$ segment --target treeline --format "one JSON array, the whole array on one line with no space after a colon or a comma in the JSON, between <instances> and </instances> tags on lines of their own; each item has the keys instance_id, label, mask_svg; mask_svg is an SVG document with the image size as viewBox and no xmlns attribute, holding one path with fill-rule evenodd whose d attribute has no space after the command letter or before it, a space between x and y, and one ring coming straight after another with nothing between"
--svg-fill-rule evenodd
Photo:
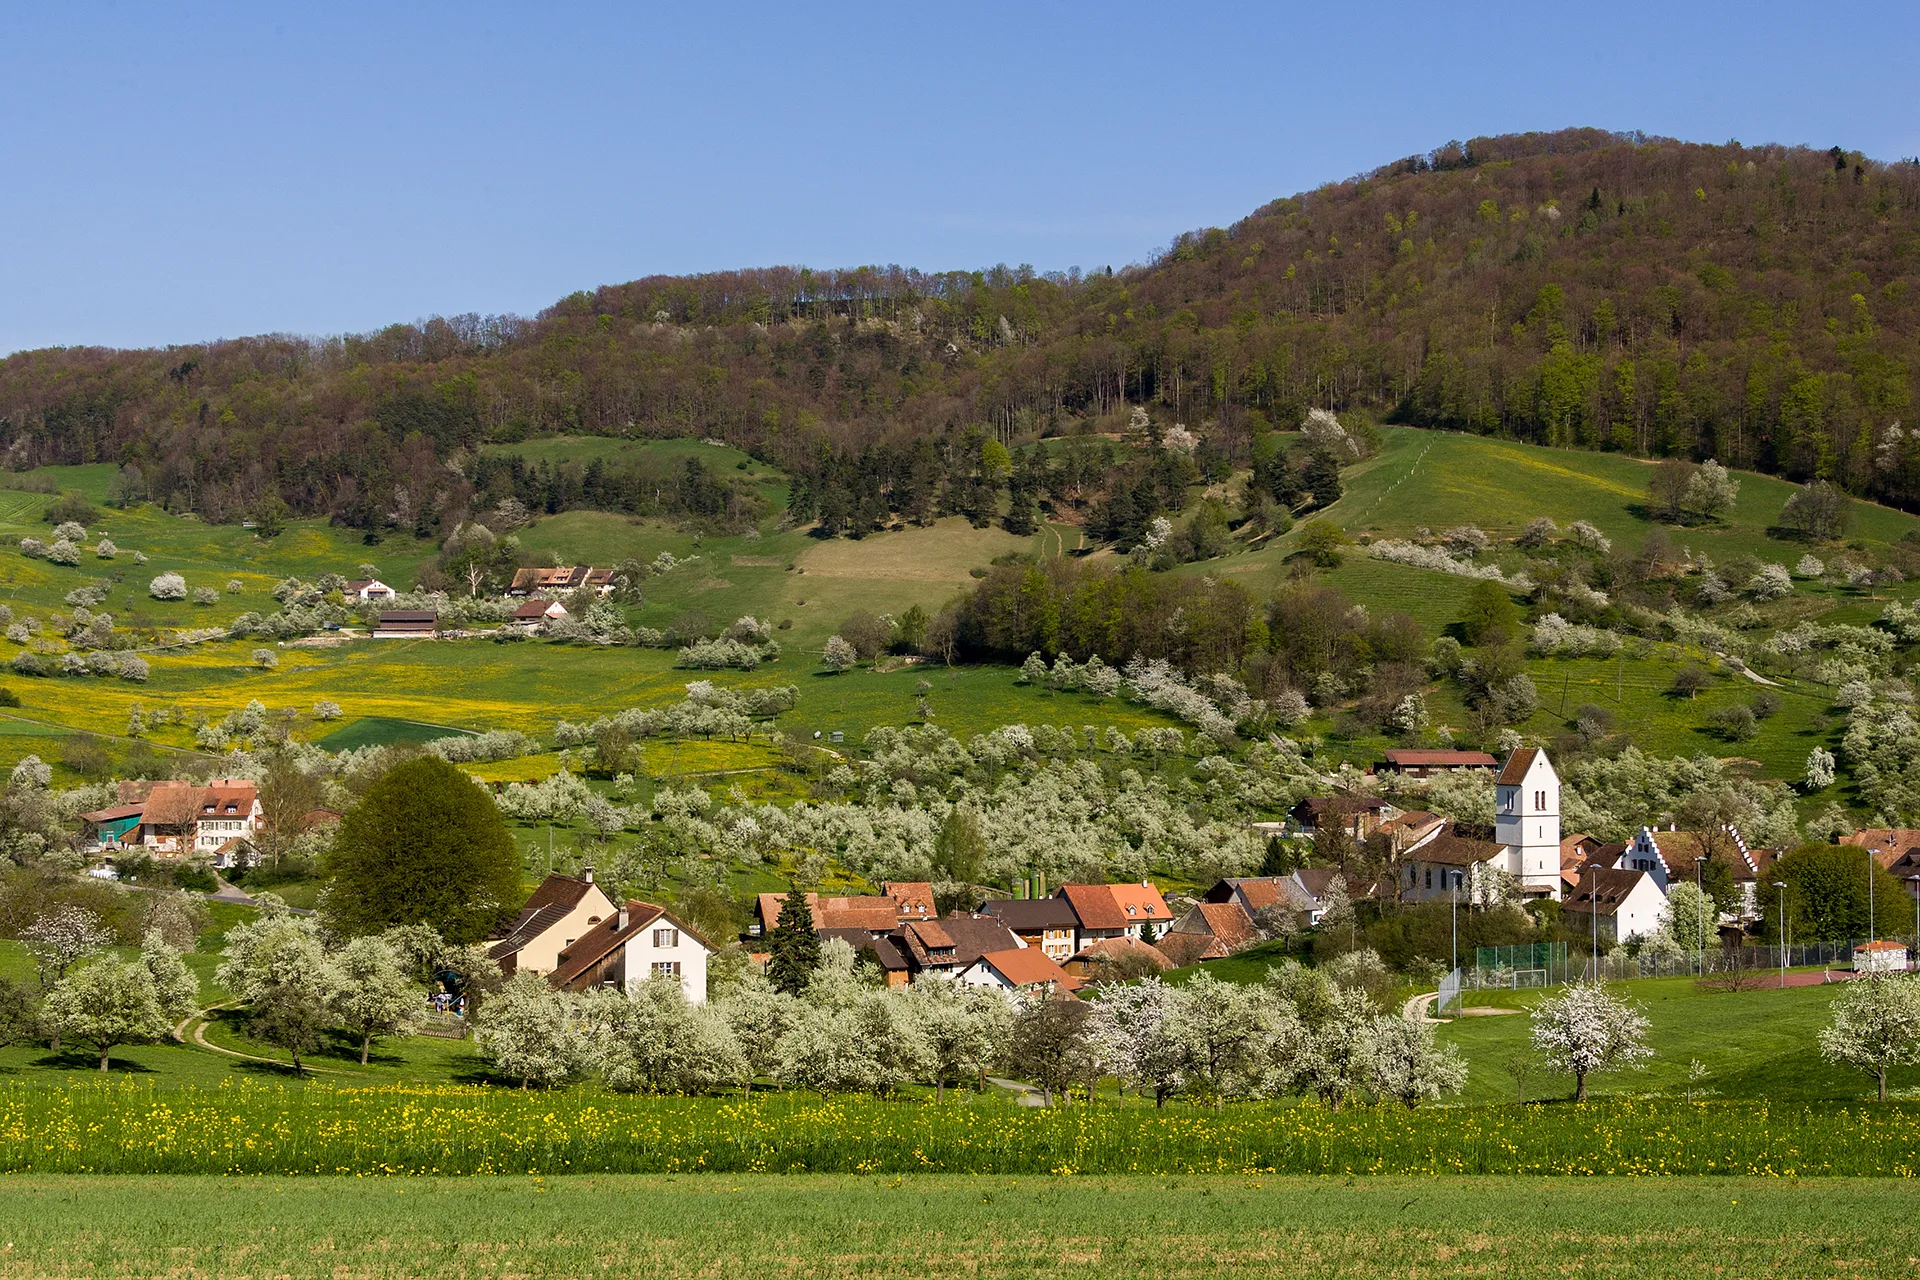
<instances>
[{"instance_id":1,"label":"treeline","mask_svg":"<svg viewBox=\"0 0 1920 1280\"><path fill-rule=\"evenodd\" d=\"M670 463L647 455L611 462L597 458L584 462L534 462L515 454L480 456L473 464L471 479L480 506L495 507L509 498L521 503L531 514L553 514L580 507L645 516L679 516L736 527L754 522L765 505L752 486L718 474L697 456Z\"/></svg>"},{"instance_id":2,"label":"treeline","mask_svg":"<svg viewBox=\"0 0 1920 1280\"><path fill-rule=\"evenodd\" d=\"M1714 145L1576 130L1471 140L1268 205L1232 226L1183 234L1145 267L1043 275L1024 267L931 275L890 267L823 273L784 268L643 280L570 296L534 319L458 317L324 341L272 336L153 351L43 350L0 361L0 441L8 464L119 462L123 493L230 519L274 493L300 513L329 513L354 526L441 525L471 504L473 475L446 467L482 443L560 432L721 438L814 479L822 511L847 494L849 523L949 500L952 510L984 510L976 442L1017 448L1043 436L1124 430L1137 407L1244 464L1268 426L1294 427L1316 405L1549 443L1706 459L1832 481L1895 504L1920 505L1920 444L1910 430L1920 316L1920 165L1881 163L1847 150ZM834 480L834 467L868 472L882 447L905 465L899 495ZM943 465L930 477L921 440Z\"/></svg>"}]
</instances>

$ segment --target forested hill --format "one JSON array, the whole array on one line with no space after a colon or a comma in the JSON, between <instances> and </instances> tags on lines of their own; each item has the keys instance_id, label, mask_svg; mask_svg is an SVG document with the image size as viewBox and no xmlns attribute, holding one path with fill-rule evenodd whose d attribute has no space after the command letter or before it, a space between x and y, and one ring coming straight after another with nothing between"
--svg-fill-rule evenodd
<instances>
[{"instance_id":1,"label":"forested hill","mask_svg":"<svg viewBox=\"0 0 1920 1280\"><path fill-rule=\"evenodd\" d=\"M272 491L301 512L330 512L351 524L436 523L470 504L473 445L558 431L717 437L799 470L866 451L907 460L911 443L930 438L948 468L977 457L984 433L1006 442L1121 425L1132 406L1149 405L1158 424L1183 423L1239 459L1266 425L1292 426L1312 404L1567 445L1689 455L1801 477L1821 474L1895 504L1920 506L1920 445L1910 429L1920 311L1920 166L1802 148L1698 145L1588 130L1475 139L1265 206L1231 227L1183 234L1145 267L1043 276L1024 268L932 275L896 268L822 272L783 268L647 279L569 296L536 318L461 316L324 341L274 336L148 351L64 349L19 353L0 363L0 439L8 466L106 461L123 464L126 491L229 520Z\"/></svg>"}]
</instances>

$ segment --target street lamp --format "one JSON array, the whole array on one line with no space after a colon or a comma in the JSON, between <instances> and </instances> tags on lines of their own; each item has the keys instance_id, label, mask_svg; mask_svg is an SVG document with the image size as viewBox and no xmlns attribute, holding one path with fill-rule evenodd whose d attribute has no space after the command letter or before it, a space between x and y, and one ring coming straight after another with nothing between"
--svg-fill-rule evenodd
<instances>
[{"instance_id":1,"label":"street lamp","mask_svg":"<svg viewBox=\"0 0 1920 1280\"><path fill-rule=\"evenodd\" d=\"M1913 958L1909 963L1920 968L1920 874L1915 874L1906 878L1912 887L1910 891L1914 897L1915 903L1915 926L1914 949L1910 954Z\"/></svg>"},{"instance_id":2,"label":"street lamp","mask_svg":"<svg viewBox=\"0 0 1920 1280\"><path fill-rule=\"evenodd\" d=\"M1777 881L1772 883L1779 891L1779 917L1778 921L1780 964L1780 987L1785 988L1786 950L1786 916L1784 905L1786 883Z\"/></svg>"},{"instance_id":3,"label":"street lamp","mask_svg":"<svg viewBox=\"0 0 1920 1280\"><path fill-rule=\"evenodd\" d=\"M1452 926L1452 966L1455 972L1459 972L1457 936L1457 894L1460 883L1461 872L1456 870L1449 873L1450 911Z\"/></svg>"},{"instance_id":4,"label":"street lamp","mask_svg":"<svg viewBox=\"0 0 1920 1280\"><path fill-rule=\"evenodd\" d=\"M1869 919L1868 942L1870 947L1876 936L1874 897L1874 878L1872 872L1877 864L1871 846L1866 849L1869 892Z\"/></svg>"},{"instance_id":5,"label":"street lamp","mask_svg":"<svg viewBox=\"0 0 1920 1280\"><path fill-rule=\"evenodd\" d=\"M1703 864L1705 856L1704 852L1695 860L1697 900L1695 904L1697 927L1696 976L1703 976L1704 952L1704 915Z\"/></svg>"}]
</instances>

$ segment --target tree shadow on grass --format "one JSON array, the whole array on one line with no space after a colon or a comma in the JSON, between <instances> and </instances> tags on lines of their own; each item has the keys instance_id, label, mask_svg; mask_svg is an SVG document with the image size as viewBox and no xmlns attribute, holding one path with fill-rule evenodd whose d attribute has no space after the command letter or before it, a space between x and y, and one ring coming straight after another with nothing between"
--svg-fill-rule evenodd
<instances>
[{"instance_id":1,"label":"tree shadow on grass","mask_svg":"<svg viewBox=\"0 0 1920 1280\"><path fill-rule=\"evenodd\" d=\"M143 1075L156 1074L155 1069L126 1058L110 1056L107 1073L99 1070L99 1056L97 1051L84 1048L64 1048L57 1053L51 1052L34 1059L31 1065L42 1068L74 1072L84 1071L95 1075L106 1074Z\"/></svg>"}]
</instances>

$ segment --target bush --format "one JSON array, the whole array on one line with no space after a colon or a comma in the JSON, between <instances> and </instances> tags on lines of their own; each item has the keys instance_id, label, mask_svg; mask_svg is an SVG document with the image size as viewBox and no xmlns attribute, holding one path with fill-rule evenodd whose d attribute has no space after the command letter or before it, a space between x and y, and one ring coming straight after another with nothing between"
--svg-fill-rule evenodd
<instances>
[{"instance_id":1,"label":"bush","mask_svg":"<svg viewBox=\"0 0 1920 1280\"><path fill-rule=\"evenodd\" d=\"M26 537L20 540L19 549L22 555L28 558L43 558L46 553L46 544L38 538Z\"/></svg>"},{"instance_id":2,"label":"bush","mask_svg":"<svg viewBox=\"0 0 1920 1280\"><path fill-rule=\"evenodd\" d=\"M89 523L97 517L98 513L90 504L83 494L77 491L67 491L43 512L42 519L51 524L60 525L71 523L82 525Z\"/></svg>"},{"instance_id":3,"label":"bush","mask_svg":"<svg viewBox=\"0 0 1920 1280\"><path fill-rule=\"evenodd\" d=\"M1746 742L1758 734L1758 720L1751 707L1743 704L1714 709L1707 718L1710 725L1728 742Z\"/></svg>"},{"instance_id":4,"label":"bush","mask_svg":"<svg viewBox=\"0 0 1920 1280\"><path fill-rule=\"evenodd\" d=\"M12 689L0 685L0 707L18 707L22 705L21 699Z\"/></svg>"},{"instance_id":5,"label":"bush","mask_svg":"<svg viewBox=\"0 0 1920 1280\"><path fill-rule=\"evenodd\" d=\"M78 565L81 556L80 548L75 542L61 539L46 550L46 557L50 562L62 565Z\"/></svg>"},{"instance_id":6,"label":"bush","mask_svg":"<svg viewBox=\"0 0 1920 1280\"><path fill-rule=\"evenodd\" d=\"M96 554L100 559L111 560L117 555L118 547L108 538L102 536L96 547Z\"/></svg>"},{"instance_id":7,"label":"bush","mask_svg":"<svg viewBox=\"0 0 1920 1280\"><path fill-rule=\"evenodd\" d=\"M56 540L78 543L83 542L87 532L85 526L76 522L68 521L60 524L55 528L54 533Z\"/></svg>"},{"instance_id":8,"label":"bush","mask_svg":"<svg viewBox=\"0 0 1920 1280\"><path fill-rule=\"evenodd\" d=\"M149 588L151 597L157 600L168 601L185 600L188 592L187 585L182 575L176 572L166 572L152 579Z\"/></svg>"},{"instance_id":9,"label":"bush","mask_svg":"<svg viewBox=\"0 0 1920 1280\"><path fill-rule=\"evenodd\" d=\"M217 603L219 599L219 593L213 588L205 586L193 589L192 596L193 603L198 606L208 606Z\"/></svg>"}]
</instances>

